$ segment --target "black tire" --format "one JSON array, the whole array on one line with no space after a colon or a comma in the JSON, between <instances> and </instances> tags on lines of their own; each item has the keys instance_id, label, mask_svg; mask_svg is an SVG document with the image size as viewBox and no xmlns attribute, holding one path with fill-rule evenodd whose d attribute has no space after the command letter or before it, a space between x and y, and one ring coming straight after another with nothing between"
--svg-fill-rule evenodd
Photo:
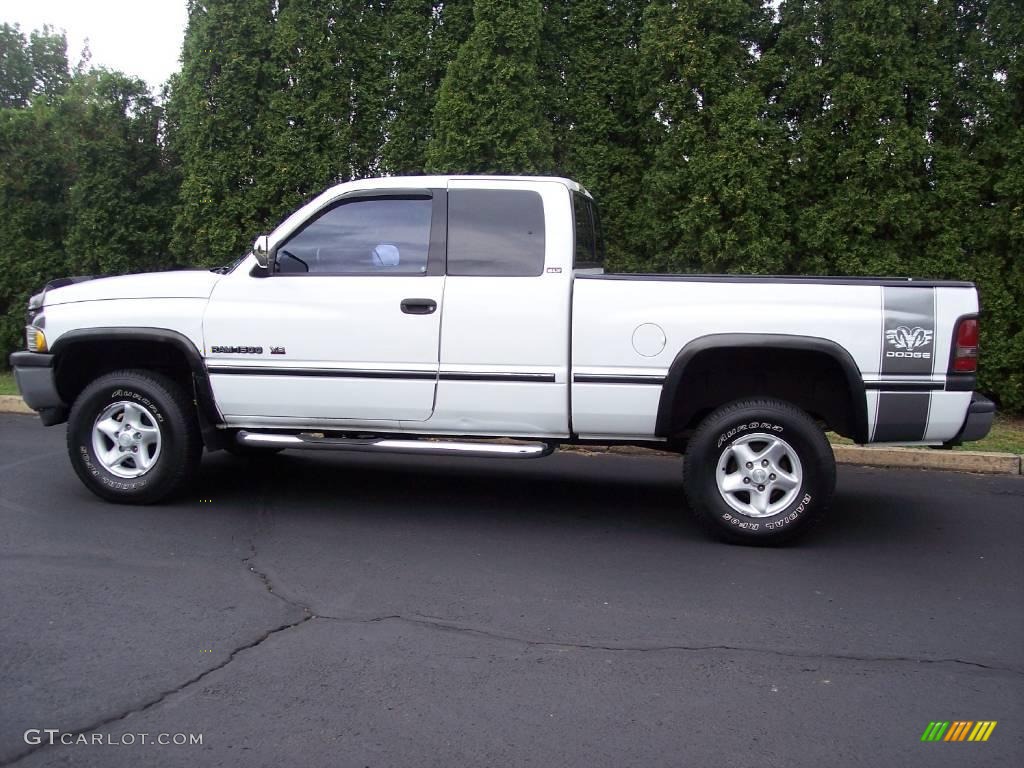
<instances>
[{"instance_id":1,"label":"black tire","mask_svg":"<svg viewBox=\"0 0 1024 768\"><path fill-rule=\"evenodd\" d=\"M836 476L834 454L822 430L804 411L784 401L771 399L753 399L734 402L720 408L705 418L689 441L684 463L684 487L691 511L702 525L720 538L735 543L758 545L775 545L787 542L804 533L823 516L832 498ZM764 452L772 445L777 446L773 456L781 455L776 464L760 456L749 464L738 460L740 454ZM746 484L739 490L719 489L719 474L722 478L733 477ZM790 477L800 479L792 488L778 486ZM731 505L726 496L736 505L749 508L747 514ZM774 474L763 475L774 469L781 479ZM763 509L753 509L758 504L765 504ZM762 461L770 462L761 468Z\"/></svg>"},{"instance_id":2,"label":"black tire","mask_svg":"<svg viewBox=\"0 0 1024 768\"><path fill-rule=\"evenodd\" d=\"M179 385L163 374L142 370L121 370L104 375L88 385L75 400L69 416L67 434L67 445L71 463L83 484L99 497L115 503L148 504L159 502L184 489L194 477L202 452L202 443L193 403ZM108 407L116 408L116 403L130 403L144 410L144 419L159 428L159 452L151 451L154 463L140 476L127 478L112 473L97 456L93 438L94 426Z\"/></svg>"}]
</instances>

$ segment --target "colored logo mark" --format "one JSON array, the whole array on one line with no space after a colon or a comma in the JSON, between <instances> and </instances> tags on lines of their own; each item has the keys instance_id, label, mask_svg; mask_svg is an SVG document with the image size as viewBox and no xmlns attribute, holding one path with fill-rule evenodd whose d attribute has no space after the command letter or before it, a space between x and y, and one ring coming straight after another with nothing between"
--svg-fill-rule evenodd
<instances>
[{"instance_id":1,"label":"colored logo mark","mask_svg":"<svg viewBox=\"0 0 1024 768\"><path fill-rule=\"evenodd\" d=\"M922 742L944 741L949 742L976 741L987 741L997 724L997 721L931 721L920 738Z\"/></svg>"}]
</instances>

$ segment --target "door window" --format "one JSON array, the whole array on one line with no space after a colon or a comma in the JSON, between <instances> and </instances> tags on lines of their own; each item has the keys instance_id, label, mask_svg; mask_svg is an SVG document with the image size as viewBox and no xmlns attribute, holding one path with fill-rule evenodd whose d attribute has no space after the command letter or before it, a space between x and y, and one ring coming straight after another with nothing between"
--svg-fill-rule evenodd
<instances>
[{"instance_id":1,"label":"door window","mask_svg":"<svg viewBox=\"0 0 1024 768\"><path fill-rule=\"evenodd\" d=\"M345 202L328 209L302 228L277 249L275 272L289 274L382 275L387 274L426 275L430 240L432 201L426 198L419 199L381 198Z\"/></svg>"}]
</instances>

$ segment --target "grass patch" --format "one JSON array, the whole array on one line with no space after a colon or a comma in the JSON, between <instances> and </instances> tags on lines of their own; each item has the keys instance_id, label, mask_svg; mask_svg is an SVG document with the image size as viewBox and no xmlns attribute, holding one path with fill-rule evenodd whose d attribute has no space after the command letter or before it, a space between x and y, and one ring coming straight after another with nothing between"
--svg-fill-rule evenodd
<instances>
[{"instance_id":1,"label":"grass patch","mask_svg":"<svg viewBox=\"0 0 1024 768\"><path fill-rule=\"evenodd\" d=\"M1004 416L997 414L990 433L983 440L964 444L953 450L963 450L1005 452L1017 454L1024 454L1024 418Z\"/></svg>"},{"instance_id":2,"label":"grass patch","mask_svg":"<svg viewBox=\"0 0 1024 768\"><path fill-rule=\"evenodd\" d=\"M977 451L1000 452L1018 454L1024 454L1024 418L1008 416L997 414L989 435L983 440L963 444L953 449L960 451ZM841 445L852 445L853 441L830 432L828 436L831 443Z\"/></svg>"},{"instance_id":3,"label":"grass patch","mask_svg":"<svg viewBox=\"0 0 1024 768\"><path fill-rule=\"evenodd\" d=\"M0 372L0 395L15 395L19 394L14 378L13 373L9 372Z\"/></svg>"}]
</instances>

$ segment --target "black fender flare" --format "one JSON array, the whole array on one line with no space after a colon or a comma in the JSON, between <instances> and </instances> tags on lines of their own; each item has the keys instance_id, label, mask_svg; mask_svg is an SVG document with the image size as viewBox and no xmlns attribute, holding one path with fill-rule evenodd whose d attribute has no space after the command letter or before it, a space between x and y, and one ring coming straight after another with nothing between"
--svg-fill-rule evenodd
<instances>
[{"instance_id":1,"label":"black fender flare","mask_svg":"<svg viewBox=\"0 0 1024 768\"><path fill-rule=\"evenodd\" d=\"M684 379L687 367L699 353L714 349L781 349L822 353L833 359L839 366L845 377L853 411L854 441L865 444L868 440L868 427L866 393L863 378L856 363L848 351L837 343L827 339L799 335L769 334L721 333L699 337L686 344L676 355L664 381L658 407L655 434L661 437L669 437L676 396Z\"/></svg>"},{"instance_id":2,"label":"black fender flare","mask_svg":"<svg viewBox=\"0 0 1024 768\"><path fill-rule=\"evenodd\" d=\"M68 331L60 336L49 349L54 358L54 366L59 366L61 353L82 342L107 341L113 342L136 341L170 345L183 354L191 371L199 421L204 442L210 449L220 444L221 435L216 426L224 422L217 408L208 373L199 350L191 340L180 332L168 329L147 327L103 327Z\"/></svg>"}]
</instances>

